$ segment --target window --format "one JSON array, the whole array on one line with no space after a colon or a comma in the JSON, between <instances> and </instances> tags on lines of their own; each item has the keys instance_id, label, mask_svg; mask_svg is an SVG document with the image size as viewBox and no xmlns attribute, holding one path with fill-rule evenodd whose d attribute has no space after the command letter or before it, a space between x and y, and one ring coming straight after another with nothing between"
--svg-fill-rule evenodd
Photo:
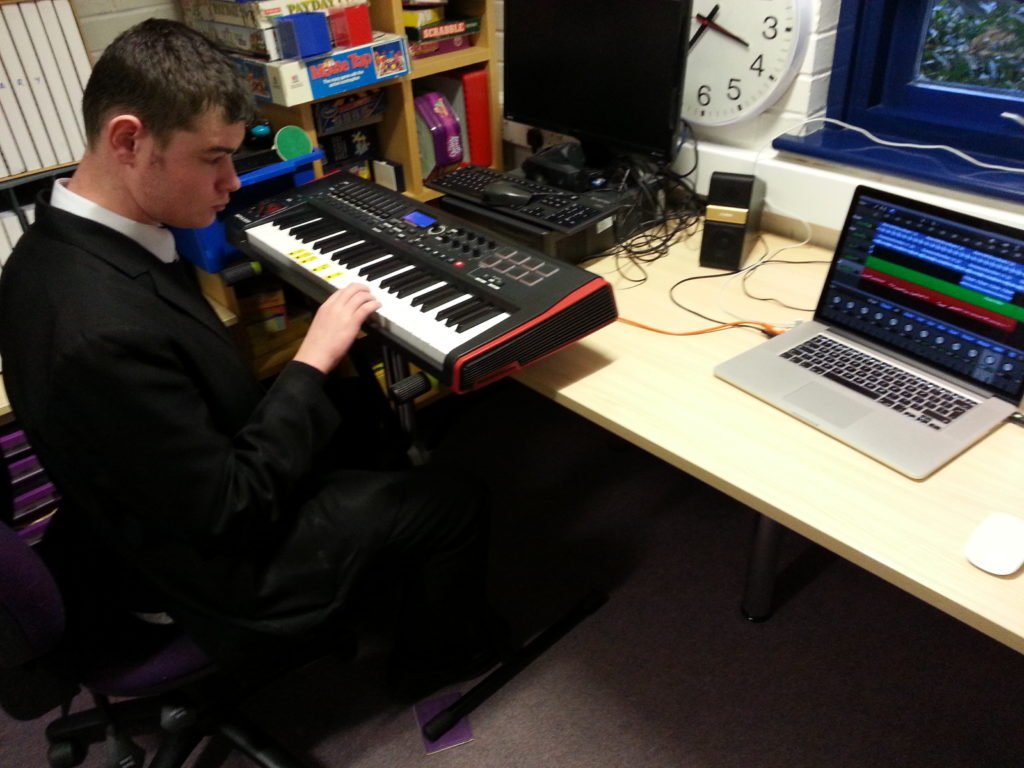
<instances>
[{"instance_id":1,"label":"window","mask_svg":"<svg viewBox=\"0 0 1024 768\"><path fill-rule=\"evenodd\" d=\"M863 134L831 122L811 124L813 129L803 137L787 136L775 141L778 148L1024 203L1024 174L998 169L1004 167L1024 169L1024 3L1020 0L842 0L826 117L859 127L889 143L950 146L995 169L972 163L955 153L880 145Z\"/></svg>"}]
</instances>

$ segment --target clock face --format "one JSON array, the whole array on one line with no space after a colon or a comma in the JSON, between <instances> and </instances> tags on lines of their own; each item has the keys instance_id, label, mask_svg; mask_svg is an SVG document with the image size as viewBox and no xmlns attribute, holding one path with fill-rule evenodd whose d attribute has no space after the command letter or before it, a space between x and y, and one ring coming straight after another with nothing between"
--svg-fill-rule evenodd
<instances>
[{"instance_id":1,"label":"clock face","mask_svg":"<svg viewBox=\"0 0 1024 768\"><path fill-rule=\"evenodd\" d=\"M731 124L754 117L773 104L786 90L799 70L810 29L810 0L694 0L684 84L683 115L690 123L713 126Z\"/></svg>"}]
</instances>

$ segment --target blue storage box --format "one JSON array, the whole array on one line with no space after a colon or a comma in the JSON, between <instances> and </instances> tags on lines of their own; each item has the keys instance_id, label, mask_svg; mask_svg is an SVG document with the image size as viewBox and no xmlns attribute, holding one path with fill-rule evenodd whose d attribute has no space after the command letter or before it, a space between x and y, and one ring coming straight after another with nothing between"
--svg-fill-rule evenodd
<instances>
[{"instance_id":1,"label":"blue storage box","mask_svg":"<svg viewBox=\"0 0 1024 768\"><path fill-rule=\"evenodd\" d=\"M180 256L207 272L216 273L244 257L227 240L223 219L266 198L308 182L315 177L313 163L324 158L323 150L317 148L310 154L262 167L239 176L242 187L233 194L228 207L214 223L202 229L186 229L170 228L175 238L177 250Z\"/></svg>"},{"instance_id":2,"label":"blue storage box","mask_svg":"<svg viewBox=\"0 0 1024 768\"><path fill-rule=\"evenodd\" d=\"M275 21L282 58L287 59L312 57L327 53L333 46L327 16L321 11L292 13L280 17Z\"/></svg>"}]
</instances>

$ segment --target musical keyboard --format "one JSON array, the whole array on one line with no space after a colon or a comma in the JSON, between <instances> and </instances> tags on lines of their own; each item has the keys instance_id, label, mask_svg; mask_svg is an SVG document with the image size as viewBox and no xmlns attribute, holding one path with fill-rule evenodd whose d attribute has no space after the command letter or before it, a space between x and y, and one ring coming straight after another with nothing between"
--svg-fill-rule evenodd
<instances>
[{"instance_id":1,"label":"musical keyboard","mask_svg":"<svg viewBox=\"0 0 1024 768\"><path fill-rule=\"evenodd\" d=\"M503 377L613 321L617 316L612 289L603 278L508 241L453 216L354 176L343 174L323 179L263 201L231 216L227 223L228 237L239 249L258 258L276 274L317 301L353 282L367 285L382 305L368 323L368 330L379 334L457 392L466 392Z\"/></svg>"}]
</instances>

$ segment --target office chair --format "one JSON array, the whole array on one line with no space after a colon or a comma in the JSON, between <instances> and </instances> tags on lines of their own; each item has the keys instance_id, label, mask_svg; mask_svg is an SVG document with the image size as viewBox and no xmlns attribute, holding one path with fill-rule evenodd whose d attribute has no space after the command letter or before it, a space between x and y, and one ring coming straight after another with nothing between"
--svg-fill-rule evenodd
<instances>
[{"instance_id":1,"label":"office chair","mask_svg":"<svg viewBox=\"0 0 1024 768\"><path fill-rule=\"evenodd\" d=\"M60 706L61 714L46 727L49 764L55 768L70 768L83 762L90 744L106 741L108 768L142 768L146 753L130 737L148 732L162 736L149 766L153 768L180 768L205 736L218 734L263 768L302 768L276 742L244 721L235 709L240 700L252 692L227 679L183 632L171 630L154 642L152 633L140 634L141 652L131 660L89 658L71 670L60 648L65 626L64 603L54 579L39 555L6 522L0 522L0 675L0 707L17 720L36 719ZM72 700L83 688L91 695L95 708L71 713ZM0 484L10 487L7 465L0 460Z\"/></svg>"}]
</instances>

